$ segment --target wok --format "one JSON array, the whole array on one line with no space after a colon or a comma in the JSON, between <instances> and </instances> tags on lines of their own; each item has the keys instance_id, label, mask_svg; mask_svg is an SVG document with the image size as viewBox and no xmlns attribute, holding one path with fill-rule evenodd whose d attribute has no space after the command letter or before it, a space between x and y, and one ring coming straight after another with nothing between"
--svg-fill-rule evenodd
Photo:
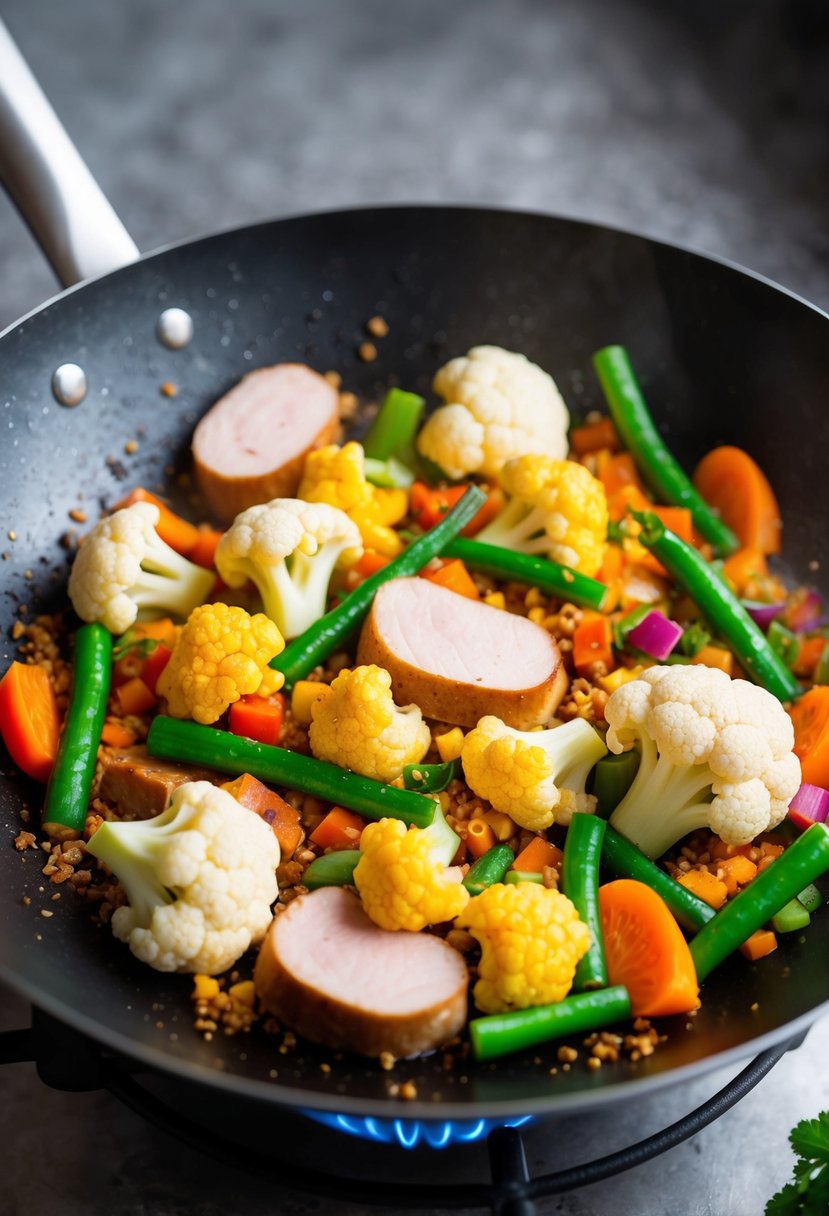
<instances>
[{"instance_id":1,"label":"wok","mask_svg":"<svg viewBox=\"0 0 829 1216\"><path fill-rule=\"evenodd\" d=\"M3 502L0 656L4 668L16 652L9 635L22 603L31 611L64 605L68 555L59 543L72 508L83 507L91 519L135 484L164 488L185 512L193 504L175 474L187 470L190 434L200 414L247 370L284 359L340 370L345 386L370 399L392 382L425 392L438 365L479 342L522 351L552 372L571 408L581 412L599 400L588 362L594 348L620 341L631 350L660 427L686 468L716 443L744 444L766 469L782 503L788 564L798 573L821 556L829 510L827 380L828 317L795 296L738 267L625 232L545 215L465 208L413 207L353 210L273 221L167 248L139 258L0 26L0 166L65 284L96 270L108 271L44 304L0 336L0 484ZM266 1035L203 1042L189 1027L188 977L159 975L138 964L69 894L52 904L39 853L17 854L10 846L24 804L36 811L42 793L18 774L0 757L0 820L7 844L0 851L0 978L57 1018L144 1065L266 1102L359 1114L388 1115L387 1076L374 1064L305 1046L280 1057ZM477 1118L583 1109L677 1083L805 1032L829 998L829 914L822 913L801 940L793 933L758 967L737 958L706 982L702 1009L687 1030L684 1018L668 1022L669 1040L650 1060L589 1072L577 1069L551 1078L531 1052L491 1065L443 1071L437 1058L406 1066L420 1097L405 1110L412 1117L443 1117ZM76 409L59 406L50 387L56 367L71 361L85 369L89 392ZM169 306L184 308L194 320L194 338L184 349L168 350L157 338L158 314ZM391 325L374 364L356 356L366 320L377 313ZM159 393L164 381L178 386L175 398ZM130 439L139 441L135 455L123 454Z\"/></svg>"}]
</instances>

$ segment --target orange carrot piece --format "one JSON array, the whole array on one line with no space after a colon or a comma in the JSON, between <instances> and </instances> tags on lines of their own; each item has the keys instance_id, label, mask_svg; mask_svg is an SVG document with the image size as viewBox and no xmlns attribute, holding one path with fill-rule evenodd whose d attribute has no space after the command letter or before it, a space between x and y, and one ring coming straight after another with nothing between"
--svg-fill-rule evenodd
<instances>
[{"instance_id":1,"label":"orange carrot piece","mask_svg":"<svg viewBox=\"0 0 829 1216\"><path fill-rule=\"evenodd\" d=\"M110 747L119 749L129 747L135 744L137 736L114 719L107 719L102 729L101 739L102 743Z\"/></svg>"},{"instance_id":2,"label":"orange carrot piece","mask_svg":"<svg viewBox=\"0 0 829 1216\"><path fill-rule=\"evenodd\" d=\"M618 490L625 486L631 486L637 489L644 495L644 486L640 478L632 456L627 452L620 452L609 459L605 464L601 472L600 479L605 488L608 499Z\"/></svg>"},{"instance_id":3,"label":"orange carrot piece","mask_svg":"<svg viewBox=\"0 0 829 1216\"><path fill-rule=\"evenodd\" d=\"M650 511L653 505L640 488L632 483L624 483L607 494L608 512L610 519L616 523L627 517L630 509L640 511Z\"/></svg>"},{"instance_id":4,"label":"orange carrot piece","mask_svg":"<svg viewBox=\"0 0 829 1216\"><path fill-rule=\"evenodd\" d=\"M608 589L605 601L605 609L609 612L615 610L618 605L621 594L626 558L623 549L618 545L608 543L605 548L602 564L596 576L597 580L603 583Z\"/></svg>"},{"instance_id":5,"label":"orange carrot piece","mask_svg":"<svg viewBox=\"0 0 829 1216\"><path fill-rule=\"evenodd\" d=\"M468 598L476 600L480 598L477 587L462 560L458 559L450 559L442 564L438 569L421 572L421 577L436 584Z\"/></svg>"},{"instance_id":6,"label":"orange carrot piece","mask_svg":"<svg viewBox=\"0 0 829 1216\"><path fill-rule=\"evenodd\" d=\"M469 852L476 859L482 856L498 842L491 826L484 820L480 818L474 818L467 822L465 842Z\"/></svg>"},{"instance_id":7,"label":"orange carrot piece","mask_svg":"<svg viewBox=\"0 0 829 1216\"><path fill-rule=\"evenodd\" d=\"M322 849L353 849L358 847L361 834L365 824L361 817L341 807L333 807L310 836L312 842Z\"/></svg>"},{"instance_id":8,"label":"orange carrot piece","mask_svg":"<svg viewBox=\"0 0 829 1216\"><path fill-rule=\"evenodd\" d=\"M693 517L689 509L675 506L652 505L650 509L662 522L665 526L689 544L694 545Z\"/></svg>"},{"instance_id":9,"label":"orange carrot piece","mask_svg":"<svg viewBox=\"0 0 829 1216\"><path fill-rule=\"evenodd\" d=\"M796 701L789 712L793 722L795 735L794 750L800 760L803 782L829 788L829 685L817 685Z\"/></svg>"},{"instance_id":10,"label":"orange carrot piece","mask_svg":"<svg viewBox=\"0 0 829 1216\"><path fill-rule=\"evenodd\" d=\"M664 902L649 886L633 880L621 879L599 887L599 907L610 983L626 985L630 996L634 1016L654 1017L686 1012L698 1007L698 987L694 963L687 944L673 916Z\"/></svg>"},{"instance_id":11,"label":"orange carrot piece","mask_svg":"<svg viewBox=\"0 0 829 1216\"><path fill-rule=\"evenodd\" d=\"M615 666L612 647L612 628L609 618L599 613L585 613L573 635L573 661L578 675L587 675L593 664L600 662L604 663L609 673Z\"/></svg>"},{"instance_id":12,"label":"orange carrot piece","mask_svg":"<svg viewBox=\"0 0 829 1216\"><path fill-rule=\"evenodd\" d=\"M716 910L723 906L727 899L729 893L726 883L708 871L696 870L692 869L678 877L679 883L692 893L697 896Z\"/></svg>"},{"instance_id":13,"label":"orange carrot piece","mask_svg":"<svg viewBox=\"0 0 829 1216\"><path fill-rule=\"evenodd\" d=\"M158 644L150 653L143 662L140 672L141 677L152 693L157 695L157 682L172 656L172 649L162 644Z\"/></svg>"},{"instance_id":14,"label":"orange carrot piece","mask_svg":"<svg viewBox=\"0 0 829 1216\"><path fill-rule=\"evenodd\" d=\"M268 697L264 697L253 694L244 695L230 707L228 729L232 734L248 738L260 743L274 745L278 743L285 712L285 699L279 692Z\"/></svg>"},{"instance_id":15,"label":"orange carrot piece","mask_svg":"<svg viewBox=\"0 0 829 1216\"><path fill-rule=\"evenodd\" d=\"M410 488L410 511L413 518L424 530L428 530L440 523L447 513L460 499L469 487L469 483L434 489L421 482L415 481ZM505 501L503 493L500 489L493 487L488 490L486 501L460 534L465 537L472 537L484 528L503 507Z\"/></svg>"},{"instance_id":16,"label":"orange carrot piece","mask_svg":"<svg viewBox=\"0 0 829 1216\"><path fill-rule=\"evenodd\" d=\"M721 446L708 453L698 465L693 474L693 484L706 501L735 533L743 547L756 549L765 554L774 554L780 551L782 525L779 507L770 484L756 462L743 450L732 446Z\"/></svg>"},{"instance_id":17,"label":"orange carrot piece","mask_svg":"<svg viewBox=\"0 0 829 1216\"><path fill-rule=\"evenodd\" d=\"M519 872L539 873L546 867L560 868L563 858L563 853L560 848L540 836L535 836L516 857L511 868Z\"/></svg>"},{"instance_id":18,"label":"orange carrot piece","mask_svg":"<svg viewBox=\"0 0 829 1216\"><path fill-rule=\"evenodd\" d=\"M231 782L223 784L221 788L228 791L241 805L257 814L270 825L279 843L283 860L289 860L302 838L302 830L299 812L288 803L277 793L248 773L244 773Z\"/></svg>"},{"instance_id":19,"label":"orange carrot piece","mask_svg":"<svg viewBox=\"0 0 829 1216\"><path fill-rule=\"evenodd\" d=\"M777 938L773 931L766 929L762 929L754 932L740 947L741 953L751 961L757 961L774 951L777 947Z\"/></svg>"},{"instance_id":20,"label":"orange carrot piece","mask_svg":"<svg viewBox=\"0 0 829 1216\"><path fill-rule=\"evenodd\" d=\"M726 559L723 566L723 572L734 587L739 596L747 597L751 584L757 580L767 578L769 573L765 555L761 550L755 547L743 547Z\"/></svg>"},{"instance_id":21,"label":"orange carrot piece","mask_svg":"<svg viewBox=\"0 0 829 1216\"><path fill-rule=\"evenodd\" d=\"M364 579L369 577L390 563L391 559L388 557L367 548L352 568Z\"/></svg>"},{"instance_id":22,"label":"orange carrot piece","mask_svg":"<svg viewBox=\"0 0 829 1216\"><path fill-rule=\"evenodd\" d=\"M133 626L131 632L136 641L141 641L145 639L152 639L167 646L172 649L178 636L178 630L171 618L167 617L139 623Z\"/></svg>"},{"instance_id":23,"label":"orange carrot piece","mask_svg":"<svg viewBox=\"0 0 829 1216\"><path fill-rule=\"evenodd\" d=\"M734 670L734 658L731 651L719 646L705 645L690 662L695 665L703 665L719 669L731 676Z\"/></svg>"},{"instance_id":24,"label":"orange carrot piece","mask_svg":"<svg viewBox=\"0 0 829 1216\"><path fill-rule=\"evenodd\" d=\"M116 689L115 696L121 711L123 715L140 715L145 713L156 705L157 699L155 695L141 678L137 676L128 680Z\"/></svg>"},{"instance_id":25,"label":"orange carrot piece","mask_svg":"<svg viewBox=\"0 0 829 1216\"><path fill-rule=\"evenodd\" d=\"M734 895L739 887L747 885L756 876L758 869L757 865L744 855L737 855L730 858L723 859L718 866L718 871L722 871L722 880L726 887L729 895Z\"/></svg>"},{"instance_id":26,"label":"orange carrot piece","mask_svg":"<svg viewBox=\"0 0 829 1216\"><path fill-rule=\"evenodd\" d=\"M570 432L570 446L572 451L580 457L586 454L595 452L602 449L609 449L613 452L617 452L621 446L619 437L612 420L608 417L603 417L595 422L583 425Z\"/></svg>"},{"instance_id":27,"label":"orange carrot piece","mask_svg":"<svg viewBox=\"0 0 829 1216\"><path fill-rule=\"evenodd\" d=\"M159 536L173 549L184 556L188 556L199 540L199 529L173 512L161 499L142 487L137 487L113 506L113 511L133 505L137 502L148 502L158 507L160 516L156 529Z\"/></svg>"},{"instance_id":28,"label":"orange carrot piece","mask_svg":"<svg viewBox=\"0 0 829 1216\"><path fill-rule=\"evenodd\" d=\"M47 673L43 667L14 661L0 680L0 734L13 761L23 772L38 781L47 782L54 764L59 739L60 719L54 692Z\"/></svg>"},{"instance_id":29,"label":"orange carrot piece","mask_svg":"<svg viewBox=\"0 0 829 1216\"><path fill-rule=\"evenodd\" d=\"M215 569L215 555L216 549L224 533L207 527L197 528L198 538L187 556L193 563L208 569Z\"/></svg>"},{"instance_id":30,"label":"orange carrot piece","mask_svg":"<svg viewBox=\"0 0 829 1216\"><path fill-rule=\"evenodd\" d=\"M813 674L827 645L827 638L821 636L800 639L799 649L793 665L793 673L800 678L810 678Z\"/></svg>"}]
</instances>

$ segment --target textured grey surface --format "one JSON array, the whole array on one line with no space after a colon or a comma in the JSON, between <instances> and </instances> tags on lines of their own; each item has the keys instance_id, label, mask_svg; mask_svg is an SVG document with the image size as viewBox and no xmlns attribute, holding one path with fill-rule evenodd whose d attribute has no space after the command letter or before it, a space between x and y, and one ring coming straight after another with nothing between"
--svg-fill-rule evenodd
<instances>
[{"instance_id":1,"label":"textured grey surface","mask_svg":"<svg viewBox=\"0 0 829 1216\"><path fill-rule=\"evenodd\" d=\"M6 0L2 13L90 164L141 248L272 215L381 201L471 201L560 212L632 228L735 259L829 308L829 240L827 230L829 80L826 24L816 4L663 5L599 0L389 3L377 0L189 2L81 0ZM0 1158L3 1162L2 1212L16 1215L217 1216L244 1210L251 1216L356 1210L275 1191L170 1143L106 1095L66 1095L44 1089L28 1065L0 1072ZM542 1210L582 1216L677 1213L689 1216L753 1216L790 1171L786 1132L797 1119L829 1105L829 1020L822 1020L802 1050L790 1056L726 1119L668 1156L618 1180L545 1205ZM603 1152L670 1121L710 1094L719 1078L659 1097L646 1108L535 1132L529 1137L533 1168L553 1169ZM55 284L10 205L0 197L0 328L51 293ZM1 1027L21 1025L26 1010L16 998L4 994Z\"/></svg>"}]
</instances>

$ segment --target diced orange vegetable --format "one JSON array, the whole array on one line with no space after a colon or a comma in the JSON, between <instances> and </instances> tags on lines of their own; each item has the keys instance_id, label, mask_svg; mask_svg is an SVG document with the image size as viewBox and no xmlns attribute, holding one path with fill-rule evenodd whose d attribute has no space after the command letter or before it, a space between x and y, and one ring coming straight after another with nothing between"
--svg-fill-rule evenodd
<instances>
[{"instance_id":1,"label":"diced orange vegetable","mask_svg":"<svg viewBox=\"0 0 829 1216\"><path fill-rule=\"evenodd\" d=\"M608 672L615 667L612 646L612 628L609 618L601 614L586 612L573 634L573 662L579 676L588 674L593 664L603 662Z\"/></svg>"},{"instance_id":2,"label":"diced orange vegetable","mask_svg":"<svg viewBox=\"0 0 829 1216\"><path fill-rule=\"evenodd\" d=\"M758 549L765 554L774 554L780 551L782 525L779 507L768 480L754 460L744 450L731 446L721 446L708 453L698 465L693 474L693 483L706 502L717 511L723 520L735 533L743 546Z\"/></svg>"},{"instance_id":3,"label":"diced orange vegetable","mask_svg":"<svg viewBox=\"0 0 829 1216\"><path fill-rule=\"evenodd\" d=\"M740 947L741 953L751 961L759 960L774 951L777 947L777 940L774 932L767 929L761 929L753 933Z\"/></svg>"},{"instance_id":4,"label":"diced orange vegetable","mask_svg":"<svg viewBox=\"0 0 829 1216\"><path fill-rule=\"evenodd\" d=\"M720 669L730 676L734 673L734 658L732 652L722 647L710 645L705 645L691 661L692 664L706 666Z\"/></svg>"},{"instance_id":5,"label":"diced orange vegetable","mask_svg":"<svg viewBox=\"0 0 829 1216\"><path fill-rule=\"evenodd\" d=\"M799 649L793 665L794 674L801 678L808 678L812 676L828 643L826 638L818 636L800 639Z\"/></svg>"},{"instance_id":6,"label":"diced orange vegetable","mask_svg":"<svg viewBox=\"0 0 829 1216\"><path fill-rule=\"evenodd\" d=\"M484 820L480 818L474 818L467 821L465 842L469 852L476 859L482 856L498 842L491 826Z\"/></svg>"},{"instance_id":7,"label":"diced orange vegetable","mask_svg":"<svg viewBox=\"0 0 829 1216\"><path fill-rule=\"evenodd\" d=\"M413 518L424 530L428 530L440 523L450 509L462 498L470 483L435 489L417 480L410 488L410 510ZM493 487L488 490L486 501L462 532L465 537L473 536L489 523L504 505L504 496L501 490Z\"/></svg>"},{"instance_id":8,"label":"diced orange vegetable","mask_svg":"<svg viewBox=\"0 0 829 1216\"><path fill-rule=\"evenodd\" d=\"M689 509L675 506L652 505L650 509L662 522L665 526L689 544L694 544L693 518Z\"/></svg>"},{"instance_id":9,"label":"diced orange vegetable","mask_svg":"<svg viewBox=\"0 0 829 1216\"><path fill-rule=\"evenodd\" d=\"M198 538L193 547L187 555L192 562L207 569L215 569L215 554L218 544L224 533L207 527L197 528Z\"/></svg>"},{"instance_id":10,"label":"diced orange vegetable","mask_svg":"<svg viewBox=\"0 0 829 1216\"><path fill-rule=\"evenodd\" d=\"M627 452L620 452L609 459L605 464L600 475L600 479L605 488L608 499L623 486L633 486L644 496L645 487L641 481L632 456Z\"/></svg>"},{"instance_id":11,"label":"diced orange vegetable","mask_svg":"<svg viewBox=\"0 0 829 1216\"><path fill-rule=\"evenodd\" d=\"M633 483L625 483L607 495L608 513L611 520L618 522L627 516L630 510L643 511L650 511L653 505L640 488Z\"/></svg>"},{"instance_id":12,"label":"diced orange vegetable","mask_svg":"<svg viewBox=\"0 0 829 1216\"><path fill-rule=\"evenodd\" d=\"M148 639L156 641L172 652L177 636L177 629L171 618L161 618L156 620L138 623L130 628L129 635L136 641L136 646L128 651L113 664L112 679L113 686L117 687L138 675L143 676L143 668L146 656L138 644Z\"/></svg>"},{"instance_id":13,"label":"diced orange vegetable","mask_svg":"<svg viewBox=\"0 0 829 1216\"><path fill-rule=\"evenodd\" d=\"M749 857L754 847L751 843L739 846L728 844L717 838L712 844L710 850L711 857L716 860L721 860L739 856Z\"/></svg>"},{"instance_id":14,"label":"diced orange vegetable","mask_svg":"<svg viewBox=\"0 0 829 1216\"><path fill-rule=\"evenodd\" d=\"M763 856L768 857L774 860L780 856L784 850L784 846L773 841L762 840L760 844L760 849Z\"/></svg>"},{"instance_id":15,"label":"diced orange vegetable","mask_svg":"<svg viewBox=\"0 0 829 1216\"><path fill-rule=\"evenodd\" d=\"M708 871L692 869L680 876L678 880L681 885L715 909L722 907L726 901L729 892L725 883Z\"/></svg>"},{"instance_id":16,"label":"diced orange vegetable","mask_svg":"<svg viewBox=\"0 0 829 1216\"><path fill-rule=\"evenodd\" d=\"M757 875L758 866L744 855L737 855L730 858L723 859L718 865L718 870L722 872L722 880L725 885L730 896L735 894L738 888L747 884Z\"/></svg>"},{"instance_id":17,"label":"diced orange vegetable","mask_svg":"<svg viewBox=\"0 0 829 1216\"><path fill-rule=\"evenodd\" d=\"M601 449L609 449L614 452L618 451L621 445L618 434L612 420L608 417L603 417L595 422L583 425L570 432L570 446L572 451L580 457L588 453L596 452Z\"/></svg>"},{"instance_id":18,"label":"diced orange vegetable","mask_svg":"<svg viewBox=\"0 0 829 1216\"><path fill-rule=\"evenodd\" d=\"M42 782L48 781L56 757L60 727L60 719L54 692L45 667L14 661L0 680L0 732L10 755L15 764L30 777Z\"/></svg>"},{"instance_id":19,"label":"diced orange vegetable","mask_svg":"<svg viewBox=\"0 0 829 1216\"><path fill-rule=\"evenodd\" d=\"M369 577L390 563L390 558L367 548L352 568L356 572L364 579Z\"/></svg>"},{"instance_id":20,"label":"diced orange vegetable","mask_svg":"<svg viewBox=\"0 0 829 1216\"><path fill-rule=\"evenodd\" d=\"M150 621L140 622L133 626L130 632L137 642L146 639L152 639L162 643L172 649L178 636L178 630L171 618L167 617Z\"/></svg>"},{"instance_id":21,"label":"diced orange vegetable","mask_svg":"<svg viewBox=\"0 0 829 1216\"><path fill-rule=\"evenodd\" d=\"M560 848L540 836L535 836L516 857L511 868L519 872L539 873L546 867L560 868L563 858L563 853Z\"/></svg>"},{"instance_id":22,"label":"diced orange vegetable","mask_svg":"<svg viewBox=\"0 0 829 1216\"><path fill-rule=\"evenodd\" d=\"M602 564L596 576L597 580L603 583L608 589L605 599L605 610L611 612L617 607L620 599L626 559L623 549L619 545L608 543L605 547Z\"/></svg>"},{"instance_id":23,"label":"diced orange vegetable","mask_svg":"<svg viewBox=\"0 0 829 1216\"><path fill-rule=\"evenodd\" d=\"M102 743L110 747L119 749L129 747L135 744L137 735L113 719L106 720L102 729L101 738Z\"/></svg>"},{"instance_id":24,"label":"diced orange vegetable","mask_svg":"<svg viewBox=\"0 0 829 1216\"><path fill-rule=\"evenodd\" d=\"M803 782L829 788L829 685L816 685L795 702L789 712L793 722L795 735L794 750L800 760Z\"/></svg>"},{"instance_id":25,"label":"diced orange vegetable","mask_svg":"<svg viewBox=\"0 0 829 1216\"><path fill-rule=\"evenodd\" d=\"M230 708L228 727L231 733L251 739L264 744L273 745L278 743L285 711L285 699L279 692L265 698L254 694L243 695Z\"/></svg>"},{"instance_id":26,"label":"diced orange vegetable","mask_svg":"<svg viewBox=\"0 0 829 1216\"><path fill-rule=\"evenodd\" d=\"M158 644L150 653L143 662L140 672L141 677L153 694L157 694L157 683L172 655L172 650L163 644Z\"/></svg>"},{"instance_id":27,"label":"diced orange vegetable","mask_svg":"<svg viewBox=\"0 0 829 1216\"><path fill-rule=\"evenodd\" d=\"M279 843L283 861L290 858L302 839L302 830L299 812L288 803L277 793L246 772L229 783L224 783L221 788L227 790L241 805L257 814L270 825Z\"/></svg>"},{"instance_id":28,"label":"diced orange vegetable","mask_svg":"<svg viewBox=\"0 0 829 1216\"><path fill-rule=\"evenodd\" d=\"M156 705L158 699L141 677L136 676L121 684L115 691L115 696L122 714L126 716L131 715L140 715L146 713Z\"/></svg>"},{"instance_id":29,"label":"diced orange vegetable","mask_svg":"<svg viewBox=\"0 0 829 1216\"><path fill-rule=\"evenodd\" d=\"M742 548L725 560L723 567L723 572L739 596L751 599L751 588L760 580L767 578L769 574L767 562L764 554L759 548Z\"/></svg>"},{"instance_id":30,"label":"diced orange vegetable","mask_svg":"<svg viewBox=\"0 0 829 1216\"><path fill-rule=\"evenodd\" d=\"M366 823L361 817L341 807L334 807L325 817L310 836L311 841L322 849L354 849L359 847L360 836Z\"/></svg>"},{"instance_id":31,"label":"diced orange vegetable","mask_svg":"<svg viewBox=\"0 0 829 1216\"><path fill-rule=\"evenodd\" d=\"M463 562L459 559L451 559L443 563L438 569L421 571L421 577L467 598L476 600L480 598L477 587Z\"/></svg>"},{"instance_id":32,"label":"diced orange vegetable","mask_svg":"<svg viewBox=\"0 0 829 1216\"><path fill-rule=\"evenodd\" d=\"M187 557L199 541L199 529L173 512L162 500L142 487L137 487L115 505L113 511L133 505L137 502L148 502L158 507L160 515L156 530L159 535L172 549Z\"/></svg>"}]
</instances>

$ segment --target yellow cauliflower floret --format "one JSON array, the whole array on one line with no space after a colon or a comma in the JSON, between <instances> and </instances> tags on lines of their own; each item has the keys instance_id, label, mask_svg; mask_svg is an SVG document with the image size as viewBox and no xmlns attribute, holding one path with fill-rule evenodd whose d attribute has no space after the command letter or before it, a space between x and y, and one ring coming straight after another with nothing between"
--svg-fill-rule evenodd
<instances>
[{"instance_id":1,"label":"yellow cauliflower floret","mask_svg":"<svg viewBox=\"0 0 829 1216\"><path fill-rule=\"evenodd\" d=\"M590 930L580 919L571 901L560 892L534 883L523 883L515 885L494 884L472 899L456 922L457 927L467 928L483 948L478 979L473 992L476 1005L485 1013L495 1013L544 1005L562 1000L570 990L578 962L590 946Z\"/></svg>"},{"instance_id":2,"label":"yellow cauliflower floret","mask_svg":"<svg viewBox=\"0 0 829 1216\"><path fill-rule=\"evenodd\" d=\"M365 546L387 557L395 557L403 550L402 542L391 526L403 519L409 507L406 490L377 488L366 481L364 450L359 443L353 441L342 446L328 445L308 454L297 497L309 502L326 503L345 512L358 528Z\"/></svg>"},{"instance_id":3,"label":"yellow cauliflower floret","mask_svg":"<svg viewBox=\"0 0 829 1216\"><path fill-rule=\"evenodd\" d=\"M158 682L158 693L167 700L170 715L177 718L191 718L200 724L211 725L242 695L255 694L266 697L277 691L284 683L284 676L267 665L284 647L284 641L275 624L263 614L250 615L242 608L215 603L197 607L191 614L181 631L171 657Z\"/></svg>"},{"instance_id":4,"label":"yellow cauliflower floret","mask_svg":"<svg viewBox=\"0 0 829 1216\"><path fill-rule=\"evenodd\" d=\"M380 781L389 782L400 776L405 765L421 761L431 744L431 734L416 704L401 708L395 705L391 691L391 675L375 664L342 671L332 682L330 695L314 703L311 709L310 746L315 757Z\"/></svg>"},{"instance_id":5,"label":"yellow cauliflower floret","mask_svg":"<svg viewBox=\"0 0 829 1216\"><path fill-rule=\"evenodd\" d=\"M435 817L429 828L408 827L399 820L388 818L368 825L363 831L360 843L362 855L354 872L354 879L366 912L375 923L385 929L415 931L450 920L463 911L470 897L462 882L462 871L457 867L449 867L460 840L447 824L437 803Z\"/></svg>"},{"instance_id":6,"label":"yellow cauliflower floret","mask_svg":"<svg viewBox=\"0 0 829 1216\"><path fill-rule=\"evenodd\" d=\"M568 460L558 460L540 455L525 455L506 462L500 476L501 485L509 499L507 505L492 522L477 535L477 540L532 554L541 554L591 577L600 569L604 553L608 521L607 501L603 484L583 466Z\"/></svg>"}]
</instances>

